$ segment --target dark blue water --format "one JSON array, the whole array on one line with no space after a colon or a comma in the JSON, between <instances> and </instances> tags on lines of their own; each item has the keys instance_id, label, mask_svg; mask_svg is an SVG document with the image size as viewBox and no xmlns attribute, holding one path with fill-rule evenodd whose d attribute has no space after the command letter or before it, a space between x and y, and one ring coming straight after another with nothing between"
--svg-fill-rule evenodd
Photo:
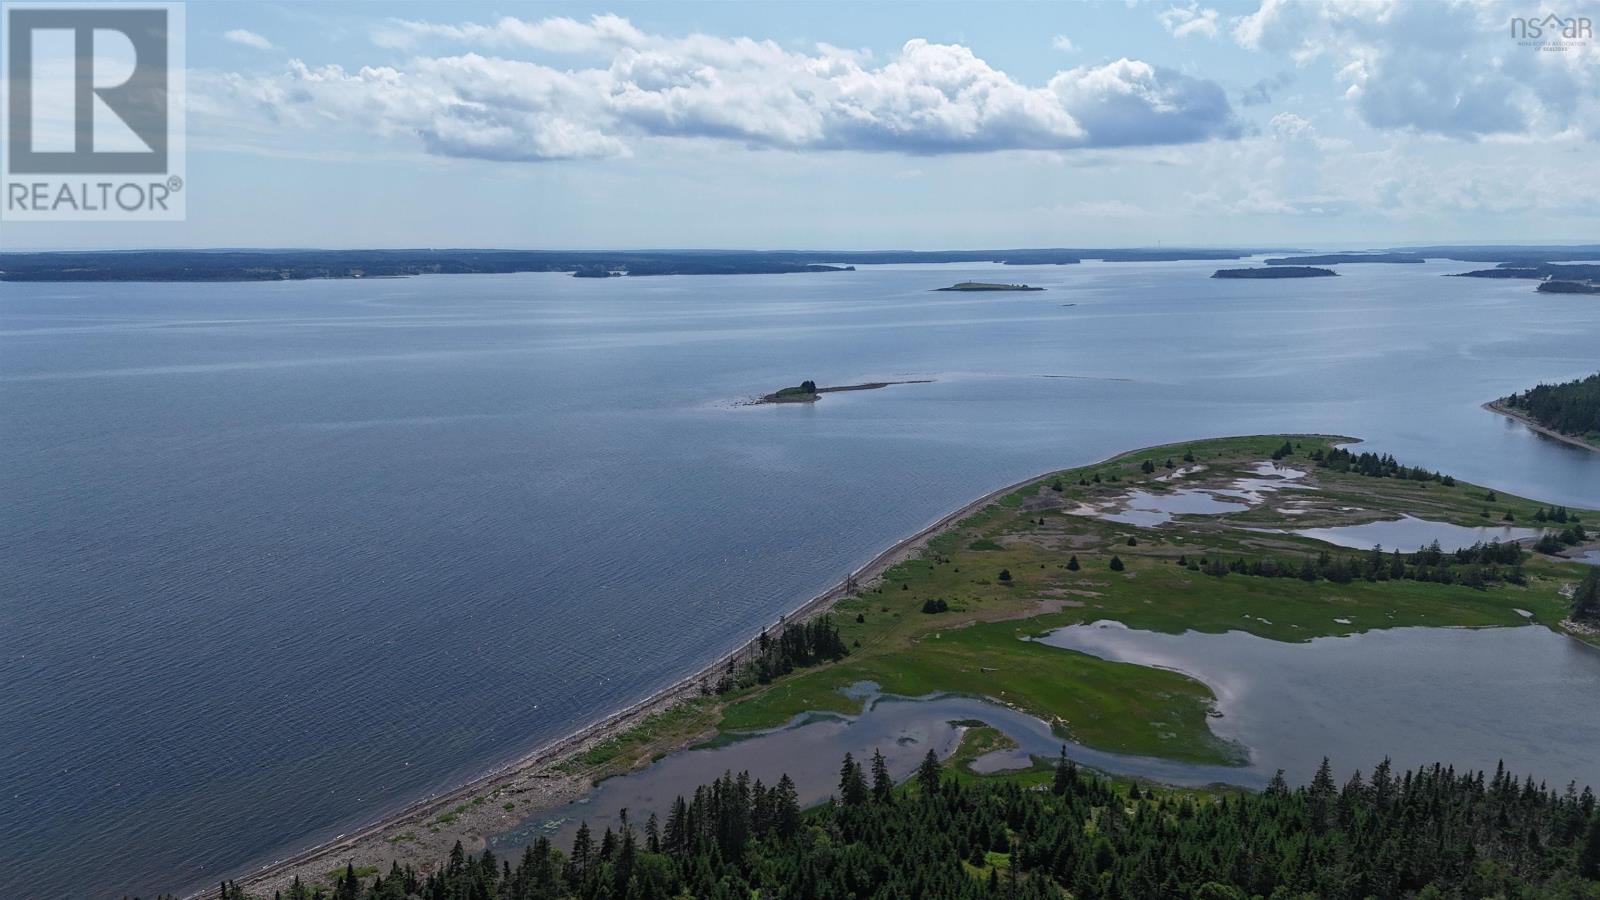
<instances>
[{"instance_id":1,"label":"dark blue water","mask_svg":"<svg viewBox=\"0 0 1600 900\"><path fill-rule=\"evenodd\" d=\"M1315 430L1357 434L1405 460L1557 504L1600 506L1600 456L1541 438L1477 404L1538 381L1570 378L1597 369L1600 304L1584 296L1536 295L1527 284L1436 277L1463 266L1347 267L1342 278L1261 283L1212 280L1208 263L889 268L820 275L585 280L537 275L226 285L0 285L0 897L108 896L202 883L318 841L516 756L686 674L902 536L976 495L1029 474L1156 442L1243 432ZM829 396L813 407L737 407L732 401L809 377L825 384L900 377L935 377L937 383ZM928 288L998 274L1051 288L1043 294L930 294Z\"/></svg>"}]
</instances>

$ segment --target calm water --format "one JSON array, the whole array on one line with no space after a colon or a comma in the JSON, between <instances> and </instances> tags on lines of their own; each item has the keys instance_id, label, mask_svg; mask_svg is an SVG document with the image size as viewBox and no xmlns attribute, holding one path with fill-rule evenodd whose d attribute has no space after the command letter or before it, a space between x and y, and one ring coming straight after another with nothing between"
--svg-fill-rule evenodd
<instances>
[{"instance_id":1,"label":"calm water","mask_svg":"<svg viewBox=\"0 0 1600 900\"><path fill-rule=\"evenodd\" d=\"M1098 624L1067 627L1040 639L1045 643L1109 659L1174 669L1194 676L1212 687L1224 718L1210 720L1216 734L1251 748L1251 770L1259 777L1284 768L1291 783L1307 782L1325 755L1344 773L1358 767L1366 771L1387 755L1402 769L1438 761L1469 769L1492 769L1503 759L1512 770L1555 784L1600 785L1600 712L1591 700L1600 681L1600 649L1537 626L1486 629L1402 628L1293 643L1272 641L1245 633L1170 635Z\"/></svg>"},{"instance_id":2,"label":"calm water","mask_svg":"<svg viewBox=\"0 0 1600 900\"><path fill-rule=\"evenodd\" d=\"M620 825L620 812L627 809L631 822L642 823L652 811L664 820L675 797L692 795L694 788L729 772L747 771L771 787L786 773L794 780L802 805L815 804L837 793L839 767L846 752L866 763L875 750L884 754L890 773L899 781L909 776L930 748L943 758L954 751L962 731L957 722L982 721L1003 731L1019 745L1015 751L999 751L1013 767L1027 767L1033 755L1054 759L1065 744L1072 758L1087 766L1183 784L1205 784L1223 781L1259 787L1267 780L1252 770L1214 765L1190 765L1164 760L1096 751L1058 737L1044 722L1004 706L976 698L944 696L917 699L873 696L861 716L803 715L790 725L730 744L669 755L642 771L602 782L587 798L530 819L492 840L495 848L518 849L544 834L565 849L582 821L596 831Z\"/></svg>"},{"instance_id":3,"label":"calm water","mask_svg":"<svg viewBox=\"0 0 1600 900\"><path fill-rule=\"evenodd\" d=\"M1395 520L1381 520L1346 526L1294 529L1293 534L1309 537L1339 546L1362 549L1380 546L1388 550L1414 551L1426 547L1435 541L1447 552L1493 541L1505 542L1515 540L1537 538L1545 529L1532 527L1504 526L1467 527L1445 522L1425 520L1407 515Z\"/></svg>"},{"instance_id":4,"label":"calm water","mask_svg":"<svg viewBox=\"0 0 1600 900\"><path fill-rule=\"evenodd\" d=\"M1209 279L1214 263L1005 267L1005 277L1050 287L1046 294L935 295L927 289L998 273L987 266L880 268L820 275L583 280L552 274L233 285L0 285L0 798L0 897L97 897L201 884L326 838L522 753L686 674L889 544L975 495L1034 473L1157 442L1245 432L1312 430L1351 433L1404 460L1556 504L1600 506L1600 456L1541 438L1477 404L1515 389L1595 370L1600 304L1585 296L1535 295L1527 284L1436 277L1469 265L1351 266L1340 279L1256 283ZM827 397L815 406L743 408L732 401L811 377L826 385L903 376L937 381Z\"/></svg>"},{"instance_id":5,"label":"calm water","mask_svg":"<svg viewBox=\"0 0 1600 900\"><path fill-rule=\"evenodd\" d=\"M982 699L948 696L914 699L873 696L861 716L812 715L737 743L673 754L639 772L607 780L582 800L530 819L493 841L496 848L517 849L543 834L564 847L583 820L597 831L619 825L622 809L640 823L653 811L664 818L673 799L728 772L746 771L770 785L785 773L794 778L802 803L816 803L836 793L839 762L847 751L861 761L880 750L897 780L907 777L930 748L944 758L954 751L961 731L955 722L980 720L1010 735L1017 748L991 752L973 762L979 772L1028 767L1032 757L1053 758L1064 744L1073 760L1100 770L1182 784L1228 783L1260 788L1280 768L1293 784L1308 781L1325 755L1344 773L1371 767L1388 755L1400 769L1439 762L1472 769L1490 769L1504 759L1517 771L1561 786L1570 781L1600 785L1600 761L1592 752L1600 738L1600 716L1590 699L1600 680L1600 650L1540 627L1483 629L1407 628L1292 643L1269 641L1246 633L1169 635L1128 629L1113 622L1057 629L1041 642L1099 657L1184 671L1212 686L1224 717L1209 720L1214 732L1249 749L1248 766L1194 765L1097 751L1060 738L1041 720Z\"/></svg>"}]
</instances>

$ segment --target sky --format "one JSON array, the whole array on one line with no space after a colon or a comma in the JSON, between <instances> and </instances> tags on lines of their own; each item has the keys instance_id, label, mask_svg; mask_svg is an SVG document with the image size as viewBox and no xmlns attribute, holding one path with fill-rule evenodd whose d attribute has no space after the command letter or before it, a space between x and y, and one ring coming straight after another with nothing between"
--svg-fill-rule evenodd
<instances>
[{"instance_id":1,"label":"sky","mask_svg":"<svg viewBox=\"0 0 1600 900\"><path fill-rule=\"evenodd\" d=\"M1600 17L1600 0L1246 0L1242 2L703 2L699 3L249 2L194 1L187 4L187 220L178 223L0 223L3 249L120 247L905 248L1198 245L1365 247L1437 242L1555 242L1600 240L1600 43L1591 37L1561 51L1526 45L1511 35L1512 17Z\"/></svg>"}]
</instances>

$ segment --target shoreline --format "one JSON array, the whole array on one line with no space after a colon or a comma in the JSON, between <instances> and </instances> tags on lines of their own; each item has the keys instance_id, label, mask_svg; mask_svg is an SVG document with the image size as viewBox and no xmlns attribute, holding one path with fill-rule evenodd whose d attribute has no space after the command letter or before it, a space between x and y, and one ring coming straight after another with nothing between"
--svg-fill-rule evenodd
<instances>
[{"instance_id":1,"label":"shoreline","mask_svg":"<svg viewBox=\"0 0 1600 900\"><path fill-rule=\"evenodd\" d=\"M1586 440L1551 429L1508 407L1502 405L1501 400L1495 400L1481 404L1481 408L1513 420L1544 436L1594 452L1600 452L1600 447Z\"/></svg>"},{"instance_id":2,"label":"shoreline","mask_svg":"<svg viewBox=\"0 0 1600 900\"><path fill-rule=\"evenodd\" d=\"M759 635L754 635L690 674L619 710L547 743L505 765L499 766L441 793L418 800L368 823L231 879L248 893L284 890L295 875L308 884L365 850L385 861L415 854L402 853L400 844L388 838L388 833L409 826L426 830L428 819L474 800L475 795L511 788L526 792L525 782L544 783L545 802L515 813L518 820L574 799L594 788L587 776L547 772L592 746L623 733L655 715L701 695L701 684L714 679L724 667L755 650ZM1012 492L1041 481L1062 470L1057 467L988 492L891 545L843 579L778 618L778 622L802 620L827 612L833 605L924 548L928 541L958 522ZM468 821L459 828L439 829L442 842L461 840L464 846L477 840ZM183 900L201 900L215 892L214 883L182 894ZM1085 465L1101 464L1136 451L1123 451ZM444 858L430 852L425 859Z\"/></svg>"}]
</instances>

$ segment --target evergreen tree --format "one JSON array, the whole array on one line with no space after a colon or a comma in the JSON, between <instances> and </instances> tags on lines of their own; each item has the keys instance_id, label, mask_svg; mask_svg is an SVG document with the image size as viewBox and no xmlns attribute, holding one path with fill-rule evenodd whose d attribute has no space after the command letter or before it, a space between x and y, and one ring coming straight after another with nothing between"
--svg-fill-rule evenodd
<instances>
[{"instance_id":1,"label":"evergreen tree","mask_svg":"<svg viewBox=\"0 0 1600 900\"><path fill-rule=\"evenodd\" d=\"M881 752L875 749L872 761L872 794L875 801L882 803L888 802L892 799L893 781L887 768L886 761Z\"/></svg>"},{"instance_id":2,"label":"evergreen tree","mask_svg":"<svg viewBox=\"0 0 1600 900\"><path fill-rule=\"evenodd\" d=\"M1575 621L1588 623L1600 621L1600 568L1591 568L1574 592L1571 607L1572 617Z\"/></svg>"},{"instance_id":3,"label":"evergreen tree","mask_svg":"<svg viewBox=\"0 0 1600 900\"><path fill-rule=\"evenodd\" d=\"M941 782L942 768L939 760L934 751L930 749L918 767L916 778L924 796L935 796L939 791Z\"/></svg>"},{"instance_id":4,"label":"evergreen tree","mask_svg":"<svg viewBox=\"0 0 1600 900\"><path fill-rule=\"evenodd\" d=\"M860 765L856 763L851 754L846 753L840 772L839 792L841 801L845 806L858 806L866 802L868 795L868 789Z\"/></svg>"}]
</instances>

